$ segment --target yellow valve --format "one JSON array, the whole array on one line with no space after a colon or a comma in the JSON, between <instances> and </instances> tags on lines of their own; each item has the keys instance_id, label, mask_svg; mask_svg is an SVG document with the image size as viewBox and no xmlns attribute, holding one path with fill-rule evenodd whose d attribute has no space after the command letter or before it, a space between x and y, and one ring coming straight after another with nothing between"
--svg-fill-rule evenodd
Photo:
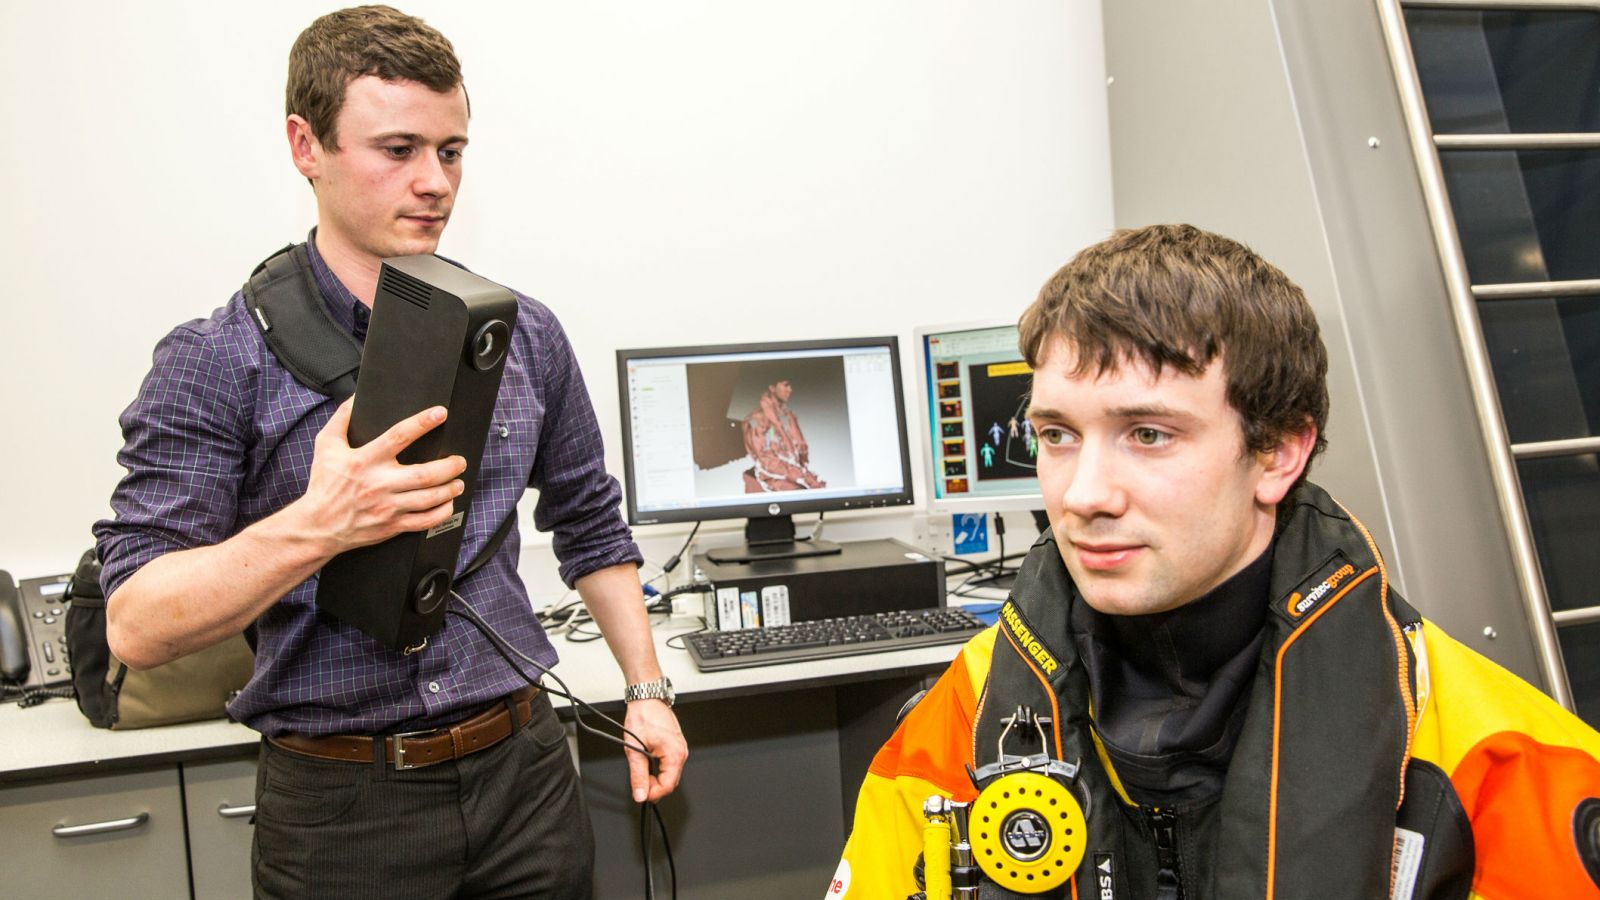
<instances>
[{"instance_id":1,"label":"yellow valve","mask_svg":"<svg viewBox=\"0 0 1600 900\"><path fill-rule=\"evenodd\" d=\"M1087 843L1087 823L1080 803L1070 790L1055 779L1034 772L1022 771L1002 776L985 787L971 807L970 819L970 840L977 863L991 881L1018 893L1042 893L1060 886L1076 871L1084 856Z\"/></svg>"},{"instance_id":2,"label":"yellow valve","mask_svg":"<svg viewBox=\"0 0 1600 900\"><path fill-rule=\"evenodd\" d=\"M951 843L951 829L948 821L930 819L924 826L923 837L924 880L926 900L951 900L953 891L950 865Z\"/></svg>"}]
</instances>

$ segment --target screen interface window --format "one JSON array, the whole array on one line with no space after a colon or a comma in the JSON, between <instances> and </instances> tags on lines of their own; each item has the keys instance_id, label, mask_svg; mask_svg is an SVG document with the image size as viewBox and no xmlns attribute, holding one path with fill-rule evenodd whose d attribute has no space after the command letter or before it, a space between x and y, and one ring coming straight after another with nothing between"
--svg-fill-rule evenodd
<instances>
[{"instance_id":1,"label":"screen interface window","mask_svg":"<svg viewBox=\"0 0 1600 900\"><path fill-rule=\"evenodd\" d=\"M1038 439L1026 416L1032 370L1021 357L1015 325L925 335L925 358L934 499L984 498L1037 493L1036 466Z\"/></svg>"},{"instance_id":2,"label":"screen interface window","mask_svg":"<svg viewBox=\"0 0 1600 900\"><path fill-rule=\"evenodd\" d=\"M637 509L641 522L648 523L650 514L674 510L739 506L770 500L867 497L904 491L900 431L891 349L885 346L709 354L697 356L632 359L627 366L628 411Z\"/></svg>"}]
</instances>

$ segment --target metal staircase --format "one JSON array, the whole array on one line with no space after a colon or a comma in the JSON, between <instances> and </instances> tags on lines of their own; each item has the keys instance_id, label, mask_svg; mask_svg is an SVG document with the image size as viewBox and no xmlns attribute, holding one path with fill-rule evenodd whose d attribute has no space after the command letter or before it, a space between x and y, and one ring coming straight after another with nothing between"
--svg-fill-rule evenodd
<instances>
[{"instance_id":1,"label":"metal staircase","mask_svg":"<svg viewBox=\"0 0 1600 900\"><path fill-rule=\"evenodd\" d=\"M1600 99L1600 76L1600 2L1550 2L1546 0L1376 0L1412 149L1429 216L1526 613L1549 694L1595 723L1600 711L1600 679L1578 680L1562 656L1586 663L1600 656L1600 613L1600 458L1600 236L1586 217L1600 212L1588 182L1600 188L1600 130ZM1528 80L1561 84L1558 68L1575 53L1591 65L1571 72L1574 116L1556 131L1524 134L1513 127L1519 119L1551 119L1562 103L1540 105L1535 116L1513 106L1511 93L1526 103ZM1515 60L1534 62L1532 75L1507 71ZM1557 43L1561 51L1540 55L1540 41ZM1589 234L1587 271L1578 247Z\"/></svg>"}]
</instances>

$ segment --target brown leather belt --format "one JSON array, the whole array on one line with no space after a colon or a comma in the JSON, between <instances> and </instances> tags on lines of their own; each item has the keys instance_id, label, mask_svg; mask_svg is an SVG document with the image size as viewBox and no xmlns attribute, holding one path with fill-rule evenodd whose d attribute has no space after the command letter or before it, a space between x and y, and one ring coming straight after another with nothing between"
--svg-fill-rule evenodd
<instances>
[{"instance_id":1,"label":"brown leather belt","mask_svg":"<svg viewBox=\"0 0 1600 900\"><path fill-rule=\"evenodd\" d=\"M435 729L384 736L334 735L317 737L289 734L267 738L273 745L290 752L317 759L373 764L375 757L374 741L383 741L384 759L398 770L409 770L461 758L499 743L531 720L533 700L540 690L534 686L528 686L515 692L488 709L453 725Z\"/></svg>"}]
</instances>

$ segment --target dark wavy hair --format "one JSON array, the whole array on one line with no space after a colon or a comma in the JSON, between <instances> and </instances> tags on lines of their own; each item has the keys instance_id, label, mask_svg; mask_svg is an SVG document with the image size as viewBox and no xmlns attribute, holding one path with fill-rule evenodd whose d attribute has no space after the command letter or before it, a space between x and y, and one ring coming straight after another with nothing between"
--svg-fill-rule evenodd
<instances>
[{"instance_id":1,"label":"dark wavy hair","mask_svg":"<svg viewBox=\"0 0 1600 900\"><path fill-rule=\"evenodd\" d=\"M1180 223L1116 231L1111 238L1084 250L1048 280L1019 322L1019 344L1028 363L1037 369L1051 336L1061 336L1077 351L1077 374L1115 370L1124 360L1140 360L1158 374L1166 367L1197 377L1216 359L1223 361L1228 403L1241 415L1245 452L1274 450L1285 435L1302 432L1309 421L1318 433L1311 460L1324 450L1329 400L1326 384L1327 356L1316 318L1302 290L1281 271L1237 241Z\"/></svg>"},{"instance_id":2,"label":"dark wavy hair","mask_svg":"<svg viewBox=\"0 0 1600 900\"><path fill-rule=\"evenodd\" d=\"M348 84L357 77L371 75L388 81L403 80L415 81L441 93L450 91L463 84L460 65L450 42L439 32L419 19L387 6L371 5L341 9L318 18L300 34L290 51L286 99L286 114L304 117L319 141L330 150L338 151L336 125Z\"/></svg>"}]
</instances>

